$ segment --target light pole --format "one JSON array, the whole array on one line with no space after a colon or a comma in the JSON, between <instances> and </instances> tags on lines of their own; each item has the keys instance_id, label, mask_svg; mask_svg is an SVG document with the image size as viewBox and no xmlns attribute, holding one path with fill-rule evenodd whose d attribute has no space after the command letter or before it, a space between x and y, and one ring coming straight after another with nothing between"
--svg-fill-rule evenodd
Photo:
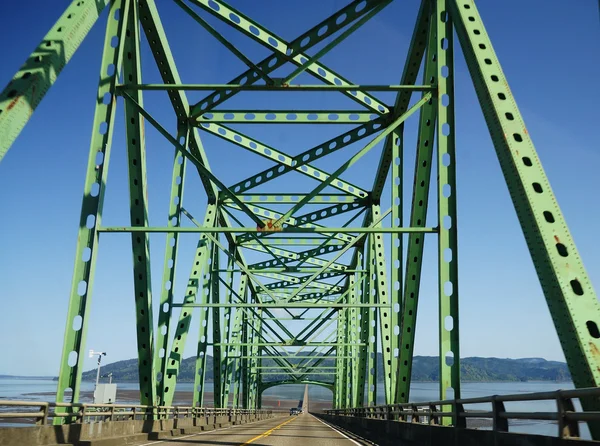
<instances>
[{"instance_id":1,"label":"light pole","mask_svg":"<svg viewBox=\"0 0 600 446\"><path fill-rule=\"evenodd\" d=\"M99 383L100 371L101 360L102 356L106 356L106 352L95 352L94 350L90 350L89 353L89 357L91 358L97 355L98 356L97 369L97 374L94 393L94 404L96 401L96 391Z\"/></svg>"}]
</instances>

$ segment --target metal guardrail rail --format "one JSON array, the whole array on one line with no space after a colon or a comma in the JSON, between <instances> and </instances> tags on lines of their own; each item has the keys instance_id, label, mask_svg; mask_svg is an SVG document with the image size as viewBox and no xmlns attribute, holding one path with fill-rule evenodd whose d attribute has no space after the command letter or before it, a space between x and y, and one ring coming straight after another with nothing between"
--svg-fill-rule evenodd
<instances>
[{"instance_id":1,"label":"metal guardrail rail","mask_svg":"<svg viewBox=\"0 0 600 446\"><path fill-rule=\"evenodd\" d=\"M580 438L578 422L600 421L600 411L576 412L573 400L583 398L600 398L600 388L593 387L569 390L563 390L522 394L498 395L465 399L407 403L391 405L325 410L324 412L330 415L358 417L399 421L435 425L441 425L443 417L451 417L453 426L461 428L467 428L467 418L488 419L492 421L492 431L509 432L509 420L543 420L556 421L558 425L558 438ZM556 400L557 412L515 412L506 410L505 403L512 402L545 401L543 400ZM465 410L464 405L490 403L492 410Z\"/></svg>"},{"instance_id":2,"label":"metal guardrail rail","mask_svg":"<svg viewBox=\"0 0 600 446\"><path fill-rule=\"evenodd\" d=\"M51 424L50 419L59 418L66 418L72 423L82 423L94 421L115 421L161 419L197 418L216 416L230 416L264 414L272 414L271 410L254 409L208 408L181 406L153 406L122 404L92 404L41 402L0 400L0 420L5 421L9 419L13 420L28 421L34 420L36 425L44 425ZM57 412L56 408L67 408L66 412ZM36 411L30 410L37 407Z\"/></svg>"}]
</instances>

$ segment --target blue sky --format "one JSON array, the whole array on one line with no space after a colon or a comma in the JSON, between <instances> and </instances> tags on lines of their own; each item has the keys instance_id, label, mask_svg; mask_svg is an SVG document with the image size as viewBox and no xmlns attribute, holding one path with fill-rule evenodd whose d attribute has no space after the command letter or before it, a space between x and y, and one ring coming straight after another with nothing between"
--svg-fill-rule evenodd
<instances>
[{"instance_id":1,"label":"blue sky","mask_svg":"<svg viewBox=\"0 0 600 446\"><path fill-rule=\"evenodd\" d=\"M0 296L4 308L0 315L0 374L55 375L58 371L73 264L81 196L89 145L104 30L104 19L94 27L0 165ZM595 102L600 98L592 86L600 74L598 4L590 0L568 7L559 0L479 2L480 12L593 284L600 285L600 255L594 223L600 216L596 191L600 189L597 167L600 163L595 128L600 116ZM456 60L456 96L458 169L461 356L536 357L559 360L564 358L517 220L460 51ZM87 346L109 352L108 362L136 356L134 311L132 294L130 240L126 235L104 236L100 244ZM322 61L356 83L398 83L414 20L417 2L395 2ZM158 4L184 82L197 83L228 82L245 67L169 1ZM0 3L0 17L10 17L3 26L3 62L0 66L0 82L5 85L69 3L25 1ZM247 2L235 0L231 4L289 41L347 3L339 0L288 2L261 0L249 8ZM151 224L164 226L167 212L172 149L147 125L148 167ZM419 313L415 354L437 355L437 299L435 283L435 239L426 244L426 260ZM115 118L117 123L104 215L105 225L127 224L127 186L122 107ZM211 136L203 139L212 168L227 185L271 164L247 155ZM258 124L251 133L272 145L294 154L343 131L343 126L320 127L308 133L300 127L278 126L271 134ZM270 98L263 102L254 101L259 96L239 95L226 107L331 108L352 105L346 98L318 93L285 100ZM375 150L344 177L364 187L370 187L379 152ZM167 101L158 92L145 97L146 106L171 132L174 128ZM162 271L163 235L151 236L154 296L157 301ZM197 179L189 178L187 208L201 220L204 202ZM194 236L186 236L176 289L181 294L195 245ZM256 62L267 55L266 50L219 25ZM143 47L144 80L158 81L147 47ZM330 169L342 162L341 155L326 159L318 166ZM407 141L406 175L410 174L414 145ZM196 326L192 326L186 357L193 355ZM296 175L291 186L301 189L312 183ZM94 360L86 360L86 369L94 367Z\"/></svg>"}]
</instances>

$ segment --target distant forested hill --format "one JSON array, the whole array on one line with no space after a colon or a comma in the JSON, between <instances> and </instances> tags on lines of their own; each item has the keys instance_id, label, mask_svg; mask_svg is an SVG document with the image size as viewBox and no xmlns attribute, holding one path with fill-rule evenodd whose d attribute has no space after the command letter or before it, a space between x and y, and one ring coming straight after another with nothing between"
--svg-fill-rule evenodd
<instances>
[{"instance_id":1,"label":"distant forested hill","mask_svg":"<svg viewBox=\"0 0 600 446\"><path fill-rule=\"evenodd\" d=\"M565 363L537 358L507 359L496 358L470 357L461 359L461 381L466 382L517 381L570 381L571 378ZM438 358L430 356L415 356L413 362L412 381L435 381L439 380L438 363ZM101 369L102 375L113 373L113 382L138 381L137 359L130 359L105 365ZM194 382L195 358L191 357L183 360L178 381L183 382ZM212 381L213 358L207 355L206 381ZM83 380L93 381L96 379L96 369L83 373ZM285 379L287 375L268 375L267 381ZM321 366L334 366L334 361L329 359L322 362ZM275 366L274 360L263 360L263 366ZM382 369L382 355L378 353L378 370ZM309 376L309 379L320 379L315 376ZM291 363L298 362L298 360L289 359ZM379 381L383 375L379 372Z\"/></svg>"}]
</instances>

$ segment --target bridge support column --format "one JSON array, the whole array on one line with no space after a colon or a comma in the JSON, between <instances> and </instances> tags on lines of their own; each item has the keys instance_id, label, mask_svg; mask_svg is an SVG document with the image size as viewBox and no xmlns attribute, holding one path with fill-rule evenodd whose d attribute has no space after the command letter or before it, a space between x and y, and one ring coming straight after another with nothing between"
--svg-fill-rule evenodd
<instances>
[{"instance_id":1,"label":"bridge support column","mask_svg":"<svg viewBox=\"0 0 600 446\"><path fill-rule=\"evenodd\" d=\"M116 88L117 76L122 68L122 56L124 44L124 30L126 26L130 1L117 0L112 3L108 16L93 125L79 226L75 261L58 382L56 402L77 402L79 398L82 369L85 356L85 346L99 238L98 229L101 224L102 213L114 127L114 119L116 104ZM115 48L111 44L115 35L119 40ZM55 418L55 423L59 424L64 421L60 418ZM64 395L70 390L70 398ZM119 9L120 15L114 16Z\"/></svg>"},{"instance_id":2,"label":"bridge support column","mask_svg":"<svg viewBox=\"0 0 600 446\"><path fill-rule=\"evenodd\" d=\"M438 232L439 336L440 379L440 397L443 401L449 397L448 390L452 389L454 398L460 398L460 371L458 302L459 304L458 271L457 265L458 259L457 241L456 176L454 103L453 38L453 27L451 18L446 6L448 0L435 0L437 6L433 9L436 26L436 68L435 81L438 85L437 112L437 163ZM444 424L448 424L450 420L444 417Z\"/></svg>"}]
</instances>

